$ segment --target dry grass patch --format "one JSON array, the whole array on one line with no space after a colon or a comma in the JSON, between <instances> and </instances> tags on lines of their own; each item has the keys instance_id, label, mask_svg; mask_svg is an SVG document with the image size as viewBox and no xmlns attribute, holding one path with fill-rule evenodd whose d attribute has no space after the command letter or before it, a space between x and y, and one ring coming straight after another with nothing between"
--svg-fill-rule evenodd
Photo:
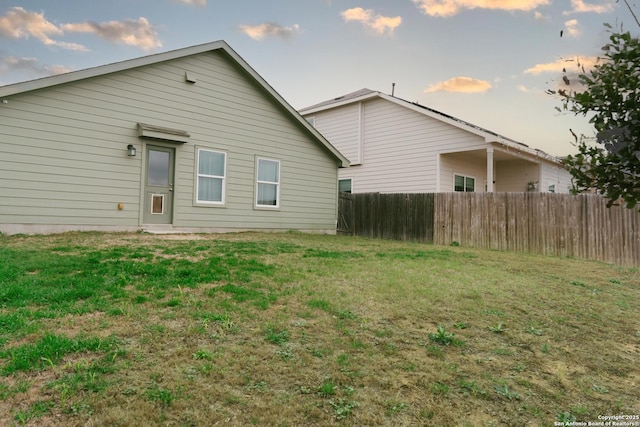
<instances>
[{"instance_id":1,"label":"dry grass patch","mask_svg":"<svg viewBox=\"0 0 640 427\"><path fill-rule=\"evenodd\" d=\"M74 233L54 236L0 237L0 256L6 261L0 268L0 412L3 425L45 425L52 420L63 425L447 425L478 426L505 425L551 425L560 418L594 422L599 414L639 413L640 273L600 263L453 247L439 247L409 243L291 233L172 236L125 234ZM30 360L18 366L13 349L29 345Z\"/></svg>"}]
</instances>

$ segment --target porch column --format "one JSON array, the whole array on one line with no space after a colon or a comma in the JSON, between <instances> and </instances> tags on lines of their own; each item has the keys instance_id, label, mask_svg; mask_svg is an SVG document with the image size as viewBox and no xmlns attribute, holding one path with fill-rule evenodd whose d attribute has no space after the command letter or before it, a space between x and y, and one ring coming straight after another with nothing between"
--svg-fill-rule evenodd
<instances>
[{"instance_id":1,"label":"porch column","mask_svg":"<svg viewBox=\"0 0 640 427\"><path fill-rule=\"evenodd\" d=\"M494 178L494 160L493 156L494 152L494 147L487 147L487 192L491 193L494 192L494 184L493 186Z\"/></svg>"}]
</instances>

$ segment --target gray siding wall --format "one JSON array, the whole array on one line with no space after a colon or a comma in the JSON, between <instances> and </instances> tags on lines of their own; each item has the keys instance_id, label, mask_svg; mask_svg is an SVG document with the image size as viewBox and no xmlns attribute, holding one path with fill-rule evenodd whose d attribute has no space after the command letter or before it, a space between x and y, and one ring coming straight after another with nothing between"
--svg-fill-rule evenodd
<instances>
[{"instance_id":1,"label":"gray siding wall","mask_svg":"<svg viewBox=\"0 0 640 427\"><path fill-rule=\"evenodd\" d=\"M137 122L184 130L191 134L189 143L176 145L174 226L186 228L223 229L300 229L326 231L335 230L337 195L337 161L296 123L283 114L283 110L254 84L222 53L211 52L13 96L0 107L0 227L18 229L47 230L47 225L67 229L138 229L141 225L141 179L144 174L143 157L145 140L137 137ZM195 153L197 146L227 151L227 199L224 207L194 206ZM281 160L281 201L279 210L267 211L253 209L256 155ZM139 151L137 157L127 157L126 146L133 143ZM197 77L196 85L184 83L185 70ZM124 204L123 211L116 208L120 202Z\"/></svg>"},{"instance_id":2,"label":"gray siding wall","mask_svg":"<svg viewBox=\"0 0 640 427\"><path fill-rule=\"evenodd\" d=\"M340 177L353 178L353 191L357 193L370 192L435 192L437 179L437 162L438 152L442 150L464 150L477 145L484 146L484 142L481 138L450 125L382 99L376 99L362 104L363 113L363 149L362 164L345 169L340 170ZM338 121L338 110L315 113L316 126L323 135L327 136L330 142L335 143L329 135L338 133L341 125L345 136L354 127L352 122ZM349 151L345 150L343 154L350 160ZM325 129L330 129L330 134L325 133ZM442 173L447 174L453 173L448 170ZM335 144L339 150L341 145Z\"/></svg>"}]
</instances>

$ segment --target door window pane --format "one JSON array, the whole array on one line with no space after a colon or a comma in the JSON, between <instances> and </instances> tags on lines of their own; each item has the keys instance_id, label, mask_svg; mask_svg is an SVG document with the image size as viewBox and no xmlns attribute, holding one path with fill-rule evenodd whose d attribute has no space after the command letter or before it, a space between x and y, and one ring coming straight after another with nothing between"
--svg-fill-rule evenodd
<instances>
[{"instance_id":1,"label":"door window pane","mask_svg":"<svg viewBox=\"0 0 640 427\"><path fill-rule=\"evenodd\" d=\"M169 184L169 172L170 168L169 164L170 156L170 152L149 150L148 169L148 185L153 186L160 186L167 187Z\"/></svg>"}]
</instances>

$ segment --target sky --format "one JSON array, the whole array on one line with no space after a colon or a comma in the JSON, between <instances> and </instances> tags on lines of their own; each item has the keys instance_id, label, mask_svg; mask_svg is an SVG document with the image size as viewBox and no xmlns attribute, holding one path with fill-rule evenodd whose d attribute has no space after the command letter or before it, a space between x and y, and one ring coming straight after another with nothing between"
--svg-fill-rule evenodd
<instances>
[{"instance_id":1,"label":"sky","mask_svg":"<svg viewBox=\"0 0 640 427\"><path fill-rule=\"evenodd\" d=\"M579 68L593 66L609 36L605 23L633 31L638 28L624 0L199 0L0 0L0 86L83 69L223 39L294 108L299 109L364 88L390 93L395 82L394 96L419 103L559 157L576 152L571 132L593 137L594 131L587 119L562 110L560 100L546 92L564 87L563 74L574 88ZM628 0L633 12L639 11L632 0Z\"/></svg>"}]
</instances>

